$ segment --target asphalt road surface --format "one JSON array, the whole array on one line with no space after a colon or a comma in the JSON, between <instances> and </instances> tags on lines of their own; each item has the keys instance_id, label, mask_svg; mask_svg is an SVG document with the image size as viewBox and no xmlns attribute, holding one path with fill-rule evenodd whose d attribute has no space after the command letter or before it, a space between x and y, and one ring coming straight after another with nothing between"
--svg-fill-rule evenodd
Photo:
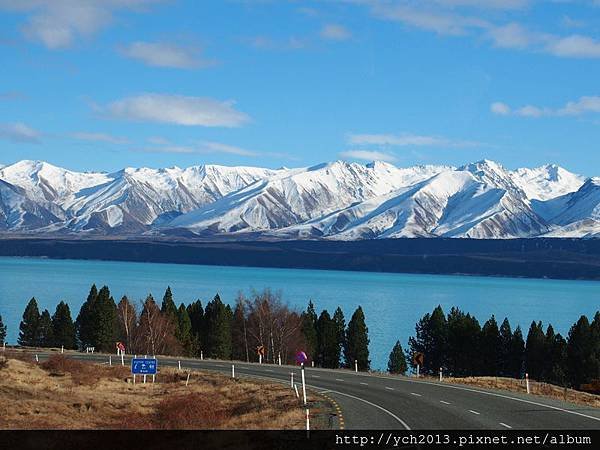
<instances>
[{"instance_id":1,"label":"asphalt road surface","mask_svg":"<svg viewBox=\"0 0 600 450\"><path fill-rule=\"evenodd\" d=\"M600 409L576 405L542 397L505 391L476 388L454 384L426 381L409 377L388 376L341 370L322 369L307 367L305 371L307 387L315 392L325 393L339 404L346 429L560 429L600 429ZM158 357L158 365L177 367L179 359L183 369L208 370L231 374L231 365L235 364L235 377L258 377L288 383L293 372L295 382L301 383L301 372L299 367L214 360L205 360ZM107 364L108 355L77 353L68 353L69 358ZM39 356L42 361L52 353L40 351ZM131 355L125 357L125 364L129 365ZM121 362L113 355L113 363Z\"/></svg>"}]
</instances>

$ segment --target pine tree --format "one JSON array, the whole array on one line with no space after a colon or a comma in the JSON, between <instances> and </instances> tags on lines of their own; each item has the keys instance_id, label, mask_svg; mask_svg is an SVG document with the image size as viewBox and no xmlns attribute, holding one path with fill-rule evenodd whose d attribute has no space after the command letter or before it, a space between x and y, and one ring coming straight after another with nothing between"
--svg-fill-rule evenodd
<instances>
[{"instance_id":1,"label":"pine tree","mask_svg":"<svg viewBox=\"0 0 600 450\"><path fill-rule=\"evenodd\" d=\"M403 349L399 341L397 341L392 350L389 356L388 367L388 372L394 374L400 374L405 375L407 368L407 364Z\"/></svg>"},{"instance_id":2,"label":"pine tree","mask_svg":"<svg viewBox=\"0 0 600 450\"><path fill-rule=\"evenodd\" d=\"M48 310L44 310L41 314L38 326L39 339L38 344L41 347L50 347L53 345L54 341L52 324L52 320L50 314Z\"/></svg>"},{"instance_id":3,"label":"pine tree","mask_svg":"<svg viewBox=\"0 0 600 450\"><path fill-rule=\"evenodd\" d=\"M306 352L310 360L315 360L317 352L317 333L316 328L317 316L313 302L310 300L306 311L301 315L302 323L302 331L306 344Z\"/></svg>"},{"instance_id":4,"label":"pine tree","mask_svg":"<svg viewBox=\"0 0 600 450\"><path fill-rule=\"evenodd\" d=\"M202 304L200 300L195 301L187 306L187 311L190 318L192 330L192 337L194 341L194 348L196 348L196 355L199 356L200 352L204 347L205 341L203 337L204 331L204 310Z\"/></svg>"},{"instance_id":5,"label":"pine tree","mask_svg":"<svg viewBox=\"0 0 600 450\"><path fill-rule=\"evenodd\" d=\"M103 286L98 293L97 300L92 304L91 315L94 322L93 333L93 345L97 350L105 352L113 352L118 334L118 327L117 308L113 298L110 294L110 290L107 286Z\"/></svg>"},{"instance_id":6,"label":"pine tree","mask_svg":"<svg viewBox=\"0 0 600 450\"><path fill-rule=\"evenodd\" d=\"M232 327L232 359L250 362L249 361L249 350L246 315L246 301L241 295L237 300L233 314Z\"/></svg>"},{"instance_id":7,"label":"pine tree","mask_svg":"<svg viewBox=\"0 0 600 450\"><path fill-rule=\"evenodd\" d=\"M69 306L62 300L57 306L54 315L52 316L53 346L58 347L64 346L65 349L77 349L76 340L76 332L74 323L73 323Z\"/></svg>"},{"instance_id":8,"label":"pine tree","mask_svg":"<svg viewBox=\"0 0 600 450\"><path fill-rule=\"evenodd\" d=\"M515 378L522 378L524 373L525 344L521 328L517 326L513 334L511 341L511 347L510 354L507 366L508 368L508 376Z\"/></svg>"},{"instance_id":9,"label":"pine tree","mask_svg":"<svg viewBox=\"0 0 600 450\"><path fill-rule=\"evenodd\" d=\"M552 325L548 325L546 333L546 354L544 372L544 380L559 385L564 385L566 381L566 342L560 333L556 334L555 333Z\"/></svg>"},{"instance_id":10,"label":"pine tree","mask_svg":"<svg viewBox=\"0 0 600 450\"><path fill-rule=\"evenodd\" d=\"M37 346L39 342L39 329L40 315L36 299L32 298L29 302L24 312L22 320L19 327L20 331L18 341L19 345L24 346Z\"/></svg>"},{"instance_id":11,"label":"pine tree","mask_svg":"<svg viewBox=\"0 0 600 450\"><path fill-rule=\"evenodd\" d=\"M480 345L481 359L481 369L480 373L483 375L498 375L500 367L501 353L501 338L495 318L493 314L490 319L486 322L482 328Z\"/></svg>"},{"instance_id":12,"label":"pine tree","mask_svg":"<svg viewBox=\"0 0 600 450\"><path fill-rule=\"evenodd\" d=\"M0 316L0 346L4 345L6 338L7 332L7 328L5 324L4 326L3 320L1 314Z\"/></svg>"},{"instance_id":13,"label":"pine tree","mask_svg":"<svg viewBox=\"0 0 600 450\"><path fill-rule=\"evenodd\" d=\"M231 317L226 307L222 302L218 294L217 294L212 301L207 304L205 311L206 335L206 354L212 358L221 359L230 359L231 355Z\"/></svg>"},{"instance_id":14,"label":"pine tree","mask_svg":"<svg viewBox=\"0 0 600 450\"><path fill-rule=\"evenodd\" d=\"M330 316L327 310L323 310L317 321L317 355L316 362L321 366L327 368L339 368L340 354L340 348L338 342L338 332L337 325Z\"/></svg>"},{"instance_id":15,"label":"pine tree","mask_svg":"<svg viewBox=\"0 0 600 450\"><path fill-rule=\"evenodd\" d=\"M369 346L368 329L366 325L364 313L360 305L353 314L347 328L346 337L346 350L344 355L346 367L354 367L355 361L357 361L359 370L366 371L370 369L369 351L368 346Z\"/></svg>"},{"instance_id":16,"label":"pine tree","mask_svg":"<svg viewBox=\"0 0 600 450\"><path fill-rule=\"evenodd\" d=\"M194 343L192 336L192 332L191 321L189 316L185 305L182 302L178 310L178 327L176 331L176 336L183 349L185 356L193 356L195 352Z\"/></svg>"},{"instance_id":17,"label":"pine tree","mask_svg":"<svg viewBox=\"0 0 600 450\"><path fill-rule=\"evenodd\" d=\"M456 376L469 376L478 375L480 368L480 354L479 350L480 342L481 328L476 318L467 313L467 315L457 308L453 307L448 315L447 322L448 330L447 337L446 364L449 374ZM424 360L427 361L427 355Z\"/></svg>"},{"instance_id":18,"label":"pine tree","mask_svg":"<svg viewBox=\"0 0 600 450\"><path fill-rule=\"evenodd\" d=\"M339 306L335 311L333 316L333 320L335 324L337 332L337 341L339 349L340 360L338 363L338 367L339 367L344 350L346 346L346 337L345 335L346 331L346 327L345 320L343 312Z\"/></svg>"},{"instance_id":19,"label":"pine tree","mask_svg":"<svg viewBox=\"0 0 600 450\"><path fill-rule=\"evenodd\" d=\"M567 363L569 381L574 388L579 389L582 384L589 383L594 375L595 363L592 356L593 352L593 343L592 330L587 317L582 315L578 321L571 328L568 335L567 352Z\"/></svg>"},{"instance_id":20,"label":"pine tree","mask_svg":"<svg viewBox=\"0 0 600 450\"><path fill-rule=\"evenodd\" d=\"M178 311L173 298L172 292L170 286L168 286L163 297L161 308L161 312L167 316L177 327L178 321Z\"/></svg>"},{"instance_id":21,"label":"pine tree","mask_svg":"<svg viewBox=\"0 0 600 450\"><path fill-rule=\"evenodd\" d=\"M499 370L498 375L505 377L511 377L510 361L512 345L512 340L513 336L510 324L507 318L505 318L500 327L499 332L500 337L499 356Z\"/></svg>"},{"instance_id":22,"label":"pine tree","mask_svg":"<svg viewBox=\"0 0 600 450\"><path fill-rule=\"evenodd\" d=\"M79 345L81 349L85 349L87 347L94 346L95 335L95 326L93 314L93 308L98 296L98 292L95 284L91 286L90 291L86 300L82 305L75 323Z\"/></svg>"},{"instance_id":23,"label":"pine tree","mask_svg":"<svg viewBox=\"0 0 600 450\"><path fill-rule=\"evenodd\" d=\"M412 354L419 353L424 353L424 364L420 369L422 373L434 374L439 372L440 367L447 366L447 360L448 324L442 308L439 304L431 314L427 314L416 324L416 337L409 338L409 345Z\"/></svg>"},{"instance_id":24,"label":"pine tree","mask_svg":"<svg viewBox=\"0 0 600 450\"><path fill-rule=\"evenodd\" d=\"M543 380L545 375L544 371L545 367L545 359L547 354L546 343L546 338L543 329L542 322L535 323L535 320L531 325L527 337L525 351L525 368L530 378L537 380Z\"/></svg>"}]
</instances>

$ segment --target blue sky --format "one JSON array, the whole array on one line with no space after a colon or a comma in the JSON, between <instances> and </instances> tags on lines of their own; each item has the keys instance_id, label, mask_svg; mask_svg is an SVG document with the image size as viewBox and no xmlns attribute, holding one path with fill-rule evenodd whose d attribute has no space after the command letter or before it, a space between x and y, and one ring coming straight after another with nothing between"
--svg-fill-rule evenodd
<instances>
[{"instance_id":1,"label":"blue sky","mask_svg":"<svg viewBox=\"0 0 600 450\"><path fill-rule=\"evenodd\" d=\"M76 170L116 170L126 166L184 166L206 163L276 167L304 166L337 159L364 161L380 159L402 166L417 164L460 164L485 158L497 160L509 168L555 163L585 175L600 175L600 46L600 1L472 0L239 1L133 0L0 0L0 164L25 159L40 159Z\"/></svg>"}]
</instances>

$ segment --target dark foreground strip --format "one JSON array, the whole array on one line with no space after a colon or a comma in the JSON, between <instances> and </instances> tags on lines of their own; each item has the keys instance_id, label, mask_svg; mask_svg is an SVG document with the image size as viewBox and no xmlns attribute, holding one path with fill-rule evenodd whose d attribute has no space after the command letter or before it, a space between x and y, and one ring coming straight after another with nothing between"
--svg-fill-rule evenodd
<instances>
[{"instance_id":1,"label":"dark foreground strip","mask_svg":"<svg viewBox=\"0 0 600 450\"><path fill-rule=\"evenodd\" d=\"M309 435L304 431L0 431L0 449L55 449L60 450L105 448L110 449L142 449L146 450L163 449L309 449L340 449L453 448L570 448L597 448L600 443L600 430L584 431L517 431L513 430L499 431L388 431L355 430L351 431L311 431Z\"/></svg>"}]
</instances>

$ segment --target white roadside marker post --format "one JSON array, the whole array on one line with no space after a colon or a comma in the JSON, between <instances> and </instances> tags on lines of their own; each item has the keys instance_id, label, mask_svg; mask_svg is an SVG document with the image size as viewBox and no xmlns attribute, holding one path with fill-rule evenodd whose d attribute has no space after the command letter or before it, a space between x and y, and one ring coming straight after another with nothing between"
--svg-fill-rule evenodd
<instances>
[{"instance_id":1,"label":"white roadside marker post","mask_svg":"<svg viewBox=\"0 0 600 450\"><path fill-rule=\"evenodd\" d=\"M294 373L292 372L290 373L291 377L291 388L294 388Z\"/></svg>"},{"instance_id":2,"label":"white roadside marker post","mask_svg":"<svg viewBox=\"0 0 600 450\"><path fill-rule=\"evenodd\" d=\"M311 361L311 365L314 369L314 360Z\"/></svg>"},{"instance_id":3,"label":"white roadside marker post","mask_svg":"<svg viewBox=\"0 0 600 450\"><path fill-rule=\"evenodd\" d=\"M36 363L39 363L39 358L37 354L35 356Z\"/></svg>"},{"instance_id":4,"label":"white roadside marker post","mask_svg":"<svg viewBox=\"0 0 600 450\"><path fill-rule=\"evenodd\" d=\"M278 365L281 366L281 355L279 352L278 357Z\"/></svg>"},{"instance_id":5,"label":"white roadside marker post","mask_svg":"<svg viewBox=\"0 0 600 450\"><path fill-rule=\"evenodd\" d=\"M526 386L526 390L527 394L530 394L530 389L528 373L525 374Z\"/></svg>"},{"instance_id":6,"label":"white roadside marker post","mask_svg":"<svg viewBox=\"0 0 600 450\"><path fill-rule=\"evenodd\" d=\"M136 374L134 374L133 377L133 383L135 386L136 382Z\"/></svg>"},{"instance_id":7,"label":"white roadside marker post","mask_svg":"<svg viewBox=\"0 0 600 450\"><path fill-rule=\"evenodd\" d=\"M358 372L358 363L356 359L355 362L355 372Z\"/></svg>"},{"instance_id":8,"label":"white roadside marker post","mask_svg":"<svg viewBox=\"0 0 600 450\"><path fill-rule=\"evenodd\" d=\"M6 347L6 342L3 342L3 351L5 351Z\"/></svg>"},{"instance_id":9,"label":"white roadside marker post","mask_svg":"<svg viewBox=\"0 0 600 450\"><path fill-rule=\"evenodd\" d=\"M188 386L190 378L190 372L188 372L186 382L186 387Z\"/></svg>"},{"instance_id":10,"label":"white roadside marker post","mask_svg":"<svg viewBox=\"0 0 600 450\"><path fill-rule=\"evenodd\" d=\"M299 394L298 389L296 384L294 384L294 388L295 392L297 398L299 399Z\"/></svg>"},{"instance_id":11,"label":"white roadside marker post","mask_svg":"<svg viewBox=\"0 0 600 450\"><path fill-rule=\"evenodd\" d=\"M62 345L61 348L61 354L64 354L64 345Z\"/></svg>"},{"instance_id":12,"label":"white roadside marker post","mask_svg":"<svg viewBox=\"0 0 600 450\"><path fill-rule=\"evenodd\" d=\"M178 370L181 371L181 361L178 361Z\"/></svg>"},{"instance_id":13,"label":"white roadside marker post","mask_svg":"<svg viewBox=\"0 0 600 450\"><path fill-rule=\"evenodd\" d=\"M145 373L143 376L143 383L146 384L146 379L147 375Z\"/></svg>"},{"instance_id":14,"label":"white roadside marker post","mask_svg":"<svg viewBox=\"0 0 600 450\"><path fill-rule=\"evenodd\" d=\"M263 355L259 354L259 365L262 364L262 356Z\"/></svg>"},{"instance_id":15,"label":"white roadside marker post","mask_svg":"<svg viewBox=\"0 0 600 450\"><path fill-rule=\"evenodd\" d=\"M306 427L307 435L309 435L310 427L309 410L310 409L306 409Z\"/></svg>"},{"instance_id":16,"label":"white roadside marker post","mask_svg":"<svg viewBox=\"0 0 600 450\"><path fill-rule=\"evenodd\" d=\"M420 367L418 363L416 367L416 376L418 379L419 375Z\"/></svg>"},{"instance_id":17,"label":"white roadside marker post","mask_svg":"<svg viewBox=\"0 0 600 450\"><path fill-rule=\"evenodd\" d=\"M304 363L302 363L301 368L302 387L303 395L303 400L305 406L307 404L306 391L305 380L305 376Z\"/></svg>"},{"instance_id":18,"label":"white roadside marker post","mask_svg":"<svg viewBox=\"0 0 600 450\"><path fill-rule=\"evenodd\" d=\"M124 352L122 352L121 355L121 360L122 366L126 365L124 363Z\"/></svg>"},{"instance_id":19,"label":"white roadside marker post","mask_svg":"<svg viewBox=\"0 0 600 450\"><path fill-rule=\"evenodd\" d=\"M203 359L203 351L200 352L200 358L202 362Z\"/></svg>"},{"instance_id":20,"label":"white roadside marker post","mask_svg":"<svg viewBox=\"0 0 600 450\"><path fill-rule=\"evenodd\" d=\"M439 372L439 381L441 382L443 377L442 372L442 367L440 367Z\"/></svg>"},{"instance_id":21,"label":"white roadside marker post","mask_svg":"<svg viewBox=\"0 0 600 450\"><path fill-rule=\"evenodd\" d=\"M152 383L156 383L155 382L156 375L154 373L152 376Z\"/></svg>"},{"instance_id":22,"label":"white roadside marker post","mask_svg":"<svg viewBox=\"0 0 600 450\"><path fill-rule=\"evenodd\" d=\"M112 355L109 355L109 366L112 366Z\"/></svg>"},{"instance_id":23,"label":"white roadside marker post","mask_svg":"<svg viewBox=\"0 0 600 450\"><path fill-rule=\"evenodd\" d=\"M232 378L235 378L235 367L233 363L232 366Z\"/></svg>"}]
</instances>

